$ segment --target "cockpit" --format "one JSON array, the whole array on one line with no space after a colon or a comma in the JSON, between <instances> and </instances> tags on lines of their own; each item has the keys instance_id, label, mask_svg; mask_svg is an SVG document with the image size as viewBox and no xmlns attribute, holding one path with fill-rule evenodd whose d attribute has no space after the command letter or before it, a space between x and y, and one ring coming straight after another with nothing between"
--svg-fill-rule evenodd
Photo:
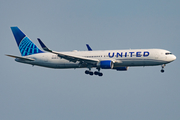
<instances>
[{"instance_id":1,"label":"cockpit","mask_svg":"<svg viewBox=\"0 0 180 120\"><path fill-rule=\"evenodd\" d=\"M165 53L165 55L172 55L172 53Z\"/></svg>"}]
</instances>

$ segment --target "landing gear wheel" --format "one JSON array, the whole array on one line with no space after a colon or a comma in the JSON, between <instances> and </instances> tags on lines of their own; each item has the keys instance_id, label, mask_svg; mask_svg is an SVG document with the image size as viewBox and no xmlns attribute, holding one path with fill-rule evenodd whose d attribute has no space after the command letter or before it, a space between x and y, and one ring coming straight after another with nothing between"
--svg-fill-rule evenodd
<instances>
[{"instance_id":1,"label":"landing gear wheel","mask_svg":"<svg viewBox=\"0 0 180 120\"><path fill-rule=\"evenodd\" d=\"M92 71L91 71L89 71L89 75L91 75L92 77L93 73Z\"/></svg>"},{"instance_id":2,"label":"landing gear wheel","mask_svg":"<svg viewBox=\"0 0 180 120\"><path fill-rule=\"evenodd\" d=\"M86 69L85 74L89 74L89 71L87 70Z\"/></svg>"},{"instance_id":3,"label":"landing gear wheel","mask_svg":"<svg viewBox=\"0 0 180 120\"><path fill-rule=\"evenodd\" d=\"M102 76L103 76L103 73L100 73L97 75Z\"/></svg>"},{"instance_id":4,"label":"landing gear wheel","mask_svg":"<svg viewBox=\"0 0 180 120\"><path fill-rule=\"evenodd\" d=\"M85 74L88 74L92 76L93 75L103 76L103 73L100 72L100 69L97 70L99 71L92 72L90 68L89 70L87 70L86 69Z\"/></svg>"},{"instance_id":5,"label":"landing gear wheel","mask_svg":"<svg viewBox=\"0 0 180 120\"><path fill-rule=\"evenodd\" d=\"M94 74L97 75L100 73L96 71L95 70Z\"/></svg>"},{"instance_id":6,"label":"landing gear wheel","mask_svg":"<svg viewBox=\"0 0 180 120\"><path fill-rule=\"evenodd\" d=\"M87 70L86 69L85 74L88 74L92 76L94 73L91 71Z\"/></svg>"},{"instance_id":7,"label":"landing gear wheel","mask_svg":"<svg viewBox=\"0 0 180 120\"><path fill-rule=\"evenodd\" d=\"M96 71L95 70L94 74L99 76L103 76L103 73Z\"/></svg>"}]
</instances>

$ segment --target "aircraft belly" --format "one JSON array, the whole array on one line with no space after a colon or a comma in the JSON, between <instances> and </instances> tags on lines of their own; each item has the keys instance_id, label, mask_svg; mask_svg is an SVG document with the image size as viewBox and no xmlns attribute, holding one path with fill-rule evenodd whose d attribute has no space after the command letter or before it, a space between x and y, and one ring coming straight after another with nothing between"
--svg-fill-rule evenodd
<instances>
[{"instance_id":1,"label":"aircraft belly","mask_svg":"<svg viewBox=\"0 0 180 120\"><path fill-rule=\"evenodd\" d=\"M80 66L76 63L69 62L69 63L64 64L65 68L78 68Z\"/></svg>"},{"instance_id":2,"label":"aircraft belly","mask_svg":"<svg viewBox=\"0 0 180 120\"><path fill-rule=\"evenodd\" d=\"M146 60L145 62L145 66L151 66L158 65L167 64L168 62L167 61L155 60Z\"/></svg>"},{"instance_id":3,"label":"aircraft belly","mask_svg":"<svg viewBox=\"0 0 180 120\"><path fill-rule=\"evenodd\" d=\"M60 61L54 62L52 63L55 68L78 68L78 64L76 63L71 62L67 61L62 60L64 61Z\"/></svg>"},{"instance_id":4,"label":"aircraft belly","mask_svg":"<svg viewBox=\"0 0 180 120\"><path fill-rule=\"evenodd\" d=\"M165 64L168 62L166 61L160 60L149 58L137 59L134 58L130 59L118 59L123 62L121 63L117 63L114 65L119 67L120 66L149 66L160 65Z\"/></svg>"},{"instance_id":5,"label":"aircraft belly","mask_svg":"<svg viewBox=\"0 0 180 120\"><path fill-rule=\"evenodd\" d=\"M122 63L118 63L114 65L117 66L119 67L122 66L144 66L145 64L144 60L142 59L121 59Z\"/></svg>"}]
</instances>

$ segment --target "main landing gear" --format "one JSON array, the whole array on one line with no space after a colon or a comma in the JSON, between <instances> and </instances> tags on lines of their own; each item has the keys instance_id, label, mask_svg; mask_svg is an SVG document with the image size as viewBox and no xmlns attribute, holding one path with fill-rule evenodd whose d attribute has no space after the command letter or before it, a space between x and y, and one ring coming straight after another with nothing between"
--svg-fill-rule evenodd
<instances>
[{"instance_id":1,"label":"main landing gear","mask_svg":"<svg viewBox=\"0 0 180 120\"><path fill-rule=\"evenodd\" d=\"M100 69L97 70L99 71L92 72L90 68L89 70L87 70L86 69L85 74L88 74L92 76L93 75L103 76L103 73L100 72Z\"/></svg>"},{"instance_id":2,"label":"main landing gear","mask_svg":"<svg viewBox=\"0 0 180 120\"><path fill-rule=\"evenodd\" d=\"M161 70L162 73L164 73L164 70L165 64L161 65L162 69Z\"/></svg>"},{"instance_id":3,"label":"main landing gear","mask_svg":"<svg viewBox=\"0 0 180 120\"><path fill-rule=\"evenodd\" d=\"M95 73L91 72L93 71L87 70L86 69L85 74L93 75Z\"/></svg>"}]
</instances>

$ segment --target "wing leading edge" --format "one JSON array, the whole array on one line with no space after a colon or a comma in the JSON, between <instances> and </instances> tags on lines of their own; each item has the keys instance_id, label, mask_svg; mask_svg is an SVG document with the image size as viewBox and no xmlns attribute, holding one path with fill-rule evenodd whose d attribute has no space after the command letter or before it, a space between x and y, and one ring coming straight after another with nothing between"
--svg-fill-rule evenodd
<instances>
[{"instance_id":1,"label":"wing leading edge","mask_svg":"<svg viewBox=\"0 0 180 120\"><path fill-rule=\"evenodd\" d=\"M80 56L73 55L71 54L67 54L60 52L53 51L51 50L38 38L38 40L40 44L43 49L44 50L48 52L50 52L56 54L61 58L63 58L71 62L77 62L77 61L83 64L83 63L94 64L98 64L96 63L100 61L97 59L88 58Z\"/></svg>"}]
</instances>

